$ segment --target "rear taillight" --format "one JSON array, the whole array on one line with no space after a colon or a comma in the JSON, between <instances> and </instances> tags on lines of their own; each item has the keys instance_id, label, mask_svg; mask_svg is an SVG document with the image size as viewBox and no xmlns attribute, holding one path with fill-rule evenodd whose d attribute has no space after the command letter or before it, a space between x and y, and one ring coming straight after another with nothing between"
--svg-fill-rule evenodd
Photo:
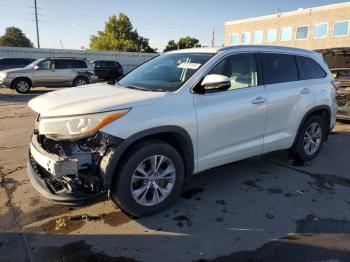
<instances>
[{"instance_id":1,"label":"rear taillight","mask_svg":"<svg viewBox=\"0 0 350 262\"><path fill-rule=\"evenodd\" d=\"M335 90L338 90L340 86L340 82L337 80L332 80L331 83L333 88L335 88Z\"/></svg>"}]
</instances>

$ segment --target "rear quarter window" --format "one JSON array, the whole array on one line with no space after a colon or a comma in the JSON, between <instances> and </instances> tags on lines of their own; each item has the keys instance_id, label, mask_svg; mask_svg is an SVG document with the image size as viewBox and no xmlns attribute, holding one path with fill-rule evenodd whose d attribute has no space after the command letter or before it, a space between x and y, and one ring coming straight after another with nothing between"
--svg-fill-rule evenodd
<instances>
[{"instance_id":1,"label":"rear quarter window","mask_svg":"<svg viewBox=\"0 0 350 262\"><path fill-rule=\"evenodd\" d=\"M301 80L316 79L318 79L325 78L327 74L326 73L318 63L311 58L307 57L300 56L296 56L297 61L299 69L300 77Z\"/></svg>"},{"instance_id":2,"label":"rear quarter window","mask_svg":"<svg viewBox=\"0 0 350 262\"><path fill-rule=\"evenodd\" d=\"M274 84L287 82L298 81L299 79L298 71L295 59L293 55L284 54L268 53L260 53L260 57L263 67L263 72L265 84Z\"/></svg>"},{"instance_id":3,"label":"rear quarter window","mask_svg":"<svg viewBox=\"0 0 350 262\"><path fill-rule=\"evenodd\" d=\"M74 68L87 68L87 66L85 62L86 61L78 60L74 60L72 61L73 67Z\"/></svg>"}]
</instances>

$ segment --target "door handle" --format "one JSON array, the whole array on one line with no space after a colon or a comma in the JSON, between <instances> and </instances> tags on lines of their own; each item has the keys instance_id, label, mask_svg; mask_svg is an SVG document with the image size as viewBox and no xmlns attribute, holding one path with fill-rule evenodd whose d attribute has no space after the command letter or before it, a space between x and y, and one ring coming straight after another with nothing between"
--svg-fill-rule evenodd
<instances>
[{"instance_id":1,"label":"door handle","mask_svg":"<svg viewBox=\"0 0 350 262\"><path fill-rule=\"evenodd\" d=\"M312 91L308 88L303 88L305 89L302 89L300 93L303 94L308 94Z\"/></svg>"},{"instance_id":2,"label":"door handle","mask_svg":"<svg viewBox=\"0 0 350 262\"><path fill-rule=\"evenodd\" d=\"M258 97L251 102L253 104L261 104L266 102L266 98L264 97Z\"/></svg>"}]
</instances>

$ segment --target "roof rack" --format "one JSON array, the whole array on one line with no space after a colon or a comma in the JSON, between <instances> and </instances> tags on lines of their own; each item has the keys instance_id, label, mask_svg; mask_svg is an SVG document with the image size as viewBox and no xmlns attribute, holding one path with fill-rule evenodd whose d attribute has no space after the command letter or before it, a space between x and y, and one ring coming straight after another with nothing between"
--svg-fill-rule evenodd
<instances>
[{"instance_id":1,"label":"roof rack","mask_svg":"<svg viewBox=\"0 0 350 262\"><path fill-rule=\"evenodd\" d=\"M281 50L290 51L301 51L307 53L318 53L315 51L292 47L279 46L269 45L235 45L233 46L229 46L223 47L218 49L219 52L222 51L234 49L244 48L247 49L269 49Z\"/></svg>"},{"instance_id":2,"label":"roof rack","mask_svg":"<svg viewBox=\"0 0 350 262\"><path fill-rule=\"evenodd\" d=\"M46 57L46 59L80 59L87 60L87 58L79 57Z\"/></svg>"}]
</instances>

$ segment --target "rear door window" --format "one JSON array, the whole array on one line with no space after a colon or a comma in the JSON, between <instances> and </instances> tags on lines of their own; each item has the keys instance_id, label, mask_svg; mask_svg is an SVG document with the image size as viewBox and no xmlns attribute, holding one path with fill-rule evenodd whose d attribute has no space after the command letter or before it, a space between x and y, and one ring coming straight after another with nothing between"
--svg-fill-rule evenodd
<instances>
[{"instance_id":1,"label":"rear door window","mask_svg":"<svg viewBox=\"0 0 350 262\"><path fill-rule=\"evenodd\" d=\"M87 68L87 66L85 62L81 60L73 60L71 61L72 65L72 68Z\"/></svg>"},{"instance_id":2,"label":"rear door window","mask_svg":"<svg viewBox=\"0 0 350 262\"><path fill-rule=\"evenodd\" d=\"M55 67L56 71L58 69L67 69L71 68L70 62L69 60L59 59L55 59Z\"/></svg>"},{"instance_id":3,"label":"rear door window","mask_svg":"<svg viewBox=\"0 0 350 262\"><path fill-rule=\"evenodd\" d=\"M261 53L260 56L263 67L263 72L264 76L265 84L274 84L287 82L298 81L299 77L297 68L296 61L293 55L283 54L265 53Z\"/></svg>"},{"instance_id":4,"label":"rear door window","mask_svg":"<svg viewBox=\"0 0 350 262\"><path fill-rule=\"evenodd\" d=\"M326 77L326 73L317 62L312 59L308 57L298 56L296 56L298 64L300 76L301 81L302 80L314 79L318 79Z\"/></svg>"}]
</instances>

